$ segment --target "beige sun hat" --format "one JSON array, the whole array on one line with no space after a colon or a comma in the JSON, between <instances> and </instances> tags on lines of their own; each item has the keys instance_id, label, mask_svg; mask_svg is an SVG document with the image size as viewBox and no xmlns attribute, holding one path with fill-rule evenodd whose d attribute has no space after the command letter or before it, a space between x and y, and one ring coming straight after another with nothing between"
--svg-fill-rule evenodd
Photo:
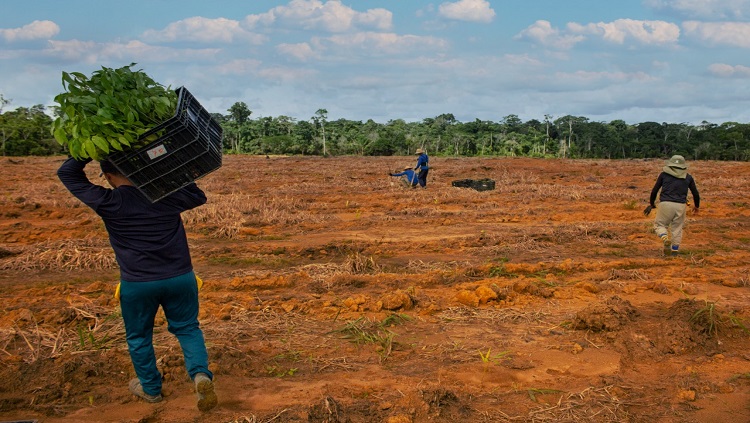
<instances>
[{"instance_id":1,"label":"beige sun hat","mask_svg":"<svg viewBox=\"0 0 750 423\"><path fill-rule=\"evenodd\" d=\"M423 154L425 152L422 148L418 148L415 152L415 154Z\"/></svg>"},{"instance_id":2,"label":"beige sun hat","mask_svg":"<svg viewBox=\"0 0 750 423\"><path fill-rule=\"evenodd\" d=\"M665 165L662 170L666 173L680 179L685 179L687 175L687 165L683 156L679 155L673 155L670 159L666 161Z\"/></svg>"},{"instance_id":3,"label":"beige sun hat","mask_svg":"<svg viewBox=\"0 0 750 423\"><path fill-rule=\"evenodd\" d=\"M674 155L666 162L666 166L674 168L683 169L687 169L688 167L685 160L683 156L679 155Z\"/></svg>"}]
</instances>

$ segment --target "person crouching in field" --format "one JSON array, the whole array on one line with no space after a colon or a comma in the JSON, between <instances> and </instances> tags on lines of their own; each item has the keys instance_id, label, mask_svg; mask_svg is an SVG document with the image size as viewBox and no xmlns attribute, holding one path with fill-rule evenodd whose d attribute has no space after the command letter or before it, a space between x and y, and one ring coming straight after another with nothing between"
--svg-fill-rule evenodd
<instances>
[{"instance_id":1,"label":"person crouching in field","mask_svg":"<svg viewBox=\"0 0 750 423\"><path fill-rule=\"evenodd\" d=\"M416 172L409 167L405 167L402 172L389 173L390 176L396 177L400 177L401 182L407 187L415 188L418 183L418 178Z\"/></svg>"},{"instance_id":2,"label":"person crouching in field","mask_svg":"<svg viewBox=\"0 0 750 423\"><path fill-rule=\"evenodd\" d=\"M657 193L661 190L659 197L660 202L658 206L654 226L655 233L661 239L666 251L671 251L671 255L677 255L682 238L684 224L686 216L688 190L692 193L694 205L692 212L698 214L700 203L700 196L694 178L687 171L688 167L683 156L674 155L666 163L656 181L650 195L649 206L643 211L647 217L651 210L656 207L655 202ZM671 241L669 235L671 228Z\"/></svg>"},{"instance_id":3,"label":"person crouching in field","mask_svg":"<svg viewBox=\"0 0 750 423\"><path fill-rule=\"evenodd\" d=\"M89 182L83 168L92 160L79 161L69 157L56 172L60 180L73 195L95 211L103 219L120 271L119 297L129 353L137 378L130 380L129 389L134 395L152 403L161 402L162 377L157 368L153 344L154 319L160 305L167 319L169 332L176 336L182 349L186 367L198 395L198 409L208 411L217 405L212 373L208 368L208 356L203 335L199 323L198 281L193 271L186 233L181 217L181 212L203 205L207 200L204 192L193 183L152 204L138 189L109 162L105 160L100 162L102 174L113 190Z\"/></svg>"}]
</instances>

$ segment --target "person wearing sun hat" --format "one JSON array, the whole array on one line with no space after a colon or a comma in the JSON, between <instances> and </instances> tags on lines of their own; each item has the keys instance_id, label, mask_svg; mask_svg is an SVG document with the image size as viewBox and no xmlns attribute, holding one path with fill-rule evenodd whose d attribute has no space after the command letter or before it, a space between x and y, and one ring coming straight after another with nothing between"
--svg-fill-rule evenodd
<instances>
[{"instance_id":1,"label":"person wearing sun hat","mask_svg":"<svg viewBox=\"0 0 750 423\"><path fill-rule=\"evenodd\" d=\"M407 187L415 188L418 183L417 175L411 167L405 167L402 172L389 173L389 176L400 177L403 184Z\"/></svg>"},{"instance_id":2,"label":"person wearing sun hat","mask_svg":"<svg viewBox=\"0 0 750 423\"><path fill-rule=\"evenodd\" d=\"M427 154L422 148L418 148L414 153L418 156L417 163L414 169L415 171L419 171L417 178L419 184L422 188L426 188L427 179L427 175L429 170L429 159Z\"/></svg>"},{"instance_id":3,"label":"person wearing sun hat","mask_svg":"<svg viewBox=\"0 0 750 423\"><path fill-rule=\"evenodd\" d=\"M660 190L658 209L654 222L654 230L657 236L661 239L665 249L670 251L672 255L677 255L682 238L688 200L687 195L689 190L693 198L693 213L697 215L700 205L700 196L694 178L687 172L688 166L683 156L674 154L665 164L650 194L649 205L644 211L645 216L649 214L651 210L656 207L655 200ZM671 228L671 240L669 234Z\"/></svg>"}]
</instances>

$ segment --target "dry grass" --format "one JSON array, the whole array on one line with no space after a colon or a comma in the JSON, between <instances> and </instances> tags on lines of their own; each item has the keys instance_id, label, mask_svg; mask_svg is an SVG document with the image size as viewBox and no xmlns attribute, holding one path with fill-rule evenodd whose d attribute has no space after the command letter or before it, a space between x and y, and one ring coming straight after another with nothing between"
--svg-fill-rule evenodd
<instances>
[{"instance_id":1,"label":"dry grass","mask_svg":"<svg viewBox=\"0 0 750 423\"><path fill-rule=\"evenodd\" d=\"M108 307L97 306L92 301L77 296L73 296L68 299L69 304L68 308L75 317L71 320L77 323L76 327L63 327L54 332L39 326L35 321L27 322L22 326L20 321L12 327L6 327L0 328L0 351L9 357L18 356L28 363L32 363L40 359L55 358L67 353L79 354L117 347L125 345L125 333L123 321L119 312Z\"/></svg>"},{"instance_id":2,"label":"dry grass","mask_svg":"<svg viewBox=\"0 0 750 423\"><path fill-rule=\"evenodd\" d=\"M461 262L455 261L425 262L421 260L410 260L405 267L406 273L412 274L416 274L434 272L456 271L456 270L464 268L469 268L473 265L467 261Z\"/></svg>"},{"instance_id":3,"label":"dry grass","mask_svg":"<svg viewBox=\"0 0 750 423\"><path fill-rule=\"evenodd\" d=\"M612 385L598 388L590 387L580 392L572 393L567 393L549 389L528 390L529 396L535 399L534 391L551 396L556 396L557 400L551 403L541 405L529 411L527 415L511 416L501 411L493 412L485 412L482 421L491 422L577 423L586 422L621 423L636 421L658 421L662 418L674 415L668 410L653 408L660 405L661 398L643 399L644 393L639 392L639 388L623 387L616 387ZM642 411L637 414L632 409L637 408ZM631 400L630 396L637 397ZM625 393L625 398L621 397Z\"/></svg>"},{"instance_id":4,"label":"dry grass","mask_svg":"<svg viewBox=\"0 0 750 423\"><path fill-rule=\"evenodd\" d=\"M524 310L515 308L493 309L480 309L464 307L453 307L442 311L439 315L442 320L454 322L465 322L480 321L492 323L501 323L505 322L516 323L537 323L544 322L551 314L540 310Z\"/></svg>"},{"instance_id":5,"label":"dry grass","mask_svg":"<svg viewBox=\"0 0 750 423\"><path fill-rule=\"evenodd\" d=\"M183 218L186 225L190 227L203 227L210 237L232 239L236 238L241 234L244 227L259 227L271 225L297 225L301 223L318 223L327 220L326 215L313 213L309 209L309 204L299 199L287 196L279 197L258 198L254 195L233 193L222 195L212 195L210 202L203 206L184 213Z\"/></svg>"},{"instance_id":6,"label":"dry grass","mask_svg":"<svg viewBox=\"0 0 750 423\"><path fill-rule=\"evenodd\" d=\"M112 269L117 267L115 257L107 240L89 238L91 239L70 240L40 243L23 249L20 253L0 261L0 270L18 270L22 271L33 270L97 270Z\"/></svg>"},{"instance_id":7,"label":"dry grass","mask_svg":"<svg viewBox=\"0 0 750 423\"><path fill-rule=\"evenodd\" d=\"M636 280L639 281L644 281L648 279L648 275L641 270L637 269L618 269L614 268L616 269L611 269L607 278L605 281L627 280L632 281Z\"/></svg>"},{"instance_id":8,"label":"dry grass","mask_svg":"<svg viewBox=\"0 0 750 423\"><path fill-rule=\"evenodd\" d=\"M377 264L372 256L366 256L358 252L355 252L348 256L344 262L343 267L348 273L355 274L367 274L378 273L381 267Z\"/></svg>"},{"instance_id":9,"label":"dry grass","mask_svg":"<svg viewBox=\"0 0 750 423\"><path fill-rule=\"evenodd\" d=\"M523 160L434 158L437 167L426 190L404 189L384 175L399 161L411 164L414 158L288 158L270 159L228 156L223 168L198 183L208 194L209 204L184 214L197 269L208 283L201 294L203 328L211 354L222 374L251 378L268 387L281 377L312 391L329 380L352 378L381 388L355 390L342 404L351 419L387 419L413 407L414 387L441 377L460 387L437 420L453 421L576 422L675 421L689 419L691 405L710 406L715 391L705 393L697 403L677 403L670 379L660 380L626 371L592 375L543 373L537 386L520 387L518 372L545 373L545 362L525 360L541 349L568 352L571 343L580 341L589 357L598 357L599 350L619 354L623 334L612 333L613 339L572 329L568 324L584 302L600 299L577 284L586 281L615 292L616 285L647 286L656 266L668 266L664 279L670 290L685 280L693 280L702 295L730 276L750 285L749 273L738 264L745 257L743 215L748 199L736 196L749 181L731 176L739 164L711 164L695 170L699 188L706 192L706 210L689 230L684 257L669 262L639 249L654 240L646 237L651 224L631 202L646 197L662 163L592 161L538 162ZM79 278L88 284L86 270L116 265L100 227L95 227L101 240L54 242L25 223L38 218L59 237L76 238L94 225L72 228L70 224L97 217L57 185L49 164L49 179L26 195L15 181L0 200L12 214L2 246L14 250L0 260L0 269L80 269L54 289L56 304L29 301L41 290L16 291L10 271L0 315L7 317L0 333L0 356L13 367L33 362L45 370L65 367L71 358L99 363L112 357L124 360L116 365L129 370L121 320L107 296L99 292L74 293ZM313 400L279 395L268 395L272 409L255 415L226 407L224 420L239 423L285 421L310 410ZM415 308L404 311L419 321L397 330L399 343L379 325L386 312L377 303L394 290L408 290ZM498 379L476 383L467 375L479 365L476 350L487 356L496 351L512 351L514 362L497 370ZM172 362L179 354L178 344L159 315L154 336L160 362L181 377L185 370ZM494 284L505 299L469 307L459 306L455 292ZM708 307L692 318L714 336L719 323L739 333L740 318ZM496 181L496 190L485 192L450 187L450 180L486 176ZM674 367L693 356L653 353L652 358ZM713 235L717 230L731 235L732 252L717 249ZM746 345L734 333L721 339L727 352ZM548 298L524 290L526 285L561 294ZM736 310L742 310L742 288L717 287L736 294ZM656 339L645 316L637 329ZM354 309L342 306L348 298L366 301ZM77 206L74 210L48 209L47 204ZM74 317L61 323L57 318L58 309ZM428 236L410 239L423 225ZM392 408L374 410L371 405L389 402ZM378 367L376 353L387 359L387 365ZM288 169L299 169L293 177L281 174ZM396 240L409 237L409 250ZM38 284L41 280L35 275L23 279ZM98 261L101 253L109 257L109 264ZM649 291L639 300L655 300ZM110 373L107 383L122 375ZM652 374L665 375L657 365ZM726 362L743 357L727 355Z\"/></svg>"}]
</instances>

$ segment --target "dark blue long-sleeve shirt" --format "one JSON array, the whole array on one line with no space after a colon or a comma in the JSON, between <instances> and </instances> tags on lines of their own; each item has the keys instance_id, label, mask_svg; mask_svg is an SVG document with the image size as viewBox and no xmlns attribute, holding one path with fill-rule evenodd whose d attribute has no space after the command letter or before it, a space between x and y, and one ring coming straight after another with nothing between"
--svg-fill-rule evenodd
<instances>
[{"instance_id":1,"label":"dark blue long-sleeve shirt","mask_svg":"<svg viewBox=\"0 0 750 423\"><path fill-rule=\"evenodd\" d=\"M665 201L686 204L687 198L688 189L692 194L695 208L700 208L700 196L693 178L689 173L685 178L677 178L662 171L658 177L650 195L650 205L654 208L657 194L661 188L661 193L659 196L659 201Z\"/></svg>"},{"instance_id":2,"label":"dark blue long-sleeve shirt","mask_svg":"<svg viewBox=\"0 0 750 423\"><path fill-rule=\"evenodd\" d=\"M84 168L90 160L80 161L70 158L62 164L57 173L60 180L73 195L95 211L103 220L120 269L121 279L131 282L139 282L166 279L184 274L193 270L185 231L180 213L206 203L206 195L193 183L155 203L151 203L136 187L123 185L115 189L110 189L91 183L84 172Z\"/></svg>"},{"instance_id":3,"label":"dark blue long-sleeve shirt","mask_svg":"<svg viewBox=\"0 0 750 423\"><path fill-rule=\"evenodd\" d=\"M429 159L427 153L423 153L419 155L417 159L417 163L414 169L417 170L428 170L429 168Z\"/></svg>"}]
</instances>

